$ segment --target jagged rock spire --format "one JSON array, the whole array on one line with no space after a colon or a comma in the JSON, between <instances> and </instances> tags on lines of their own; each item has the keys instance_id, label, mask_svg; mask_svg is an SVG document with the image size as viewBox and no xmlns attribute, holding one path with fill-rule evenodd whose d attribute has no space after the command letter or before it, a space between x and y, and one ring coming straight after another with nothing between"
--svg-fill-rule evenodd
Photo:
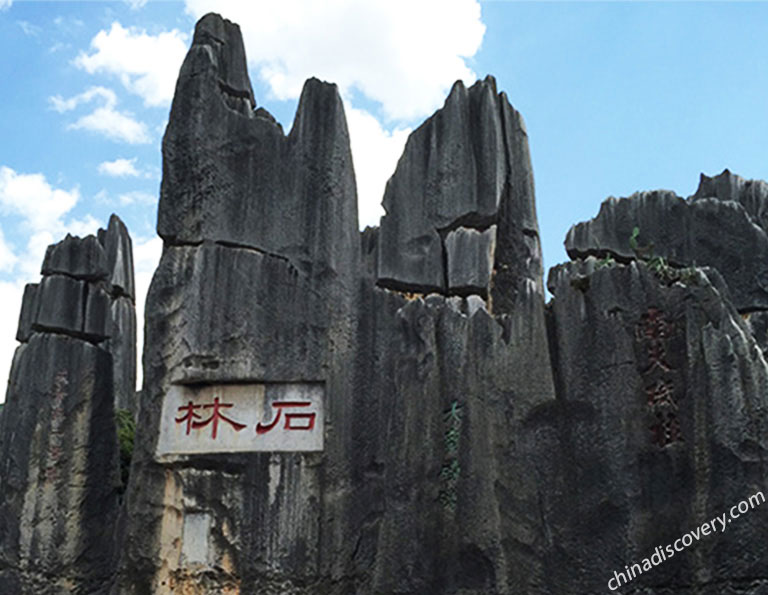
<instances>
[{"instance_id":1,"label":"jagged rock spire","mask_svg":"<svg viewBox=\"0 0 768 595\"><path fill-rule=\"evenodd\" d=\"M133 303L133 270L130 239L123 223L113 214L107 229L81 239L70 235L47 250L42 267L43 280L26 286L17 336L21 343L14 356L0 429L0 592L54 594L74 588L79 592L106 593L114 573L114 548L120 486L115 407L133 409L135 385L135 315Z\"/></svg>"},{"instance_id":2,"label":"jagged rock spire","mask_svg":"<svg viewBox=\"0 0 768 595\"><path fill-rule=\"evenodd\" d=\"M438 292L444 294L494 294L494 310L500 313L510 311L510 301L528 280L542 294L541 257L535 208L533 180L526 132L522 117L511 107L505 93L497 93L495 78L490 76L467 89L461 81L455 83L443 107L411 134L396 170L387 185L383 202L387 214L382 218L379 239L378 282L380 286L411 292Z\"/></svg>"}]
</instances>

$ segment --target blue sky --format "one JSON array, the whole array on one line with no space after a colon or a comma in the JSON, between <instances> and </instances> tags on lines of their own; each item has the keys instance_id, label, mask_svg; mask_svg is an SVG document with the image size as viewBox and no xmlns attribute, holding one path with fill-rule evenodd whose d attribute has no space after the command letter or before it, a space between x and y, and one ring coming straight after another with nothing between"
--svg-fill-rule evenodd
<instances>
[{"instance_id":1,"label":"blue sky","mask_svg":"<svg viewBox=\"0 0 768 595\"><path fill-rule=\"evenodd\" d=\"M212 9L242 25L256 99L289 129L302 81L312 75L339 83L345 100L360 195L361 225L377 222L383 183L393 170L408 133L440 106L454 79L470 82L491 73L525 117L530 138L545 264L548 268L567 258L561 245L569 225L595 215L603 198L664 187L686 197L695 191L699 173L716 174L726 167L748 178L768 178L768 2L479 2L472 0L330 0L326 2L231 2L223 0L80 2L0 1L1 89L0 133L0 378L8 377L23 283L36 281L45 246L69 232L81 235L93 232L117 211L134 236L140 309L162 246L154 231L161 168L160 145L178 69L190 40L196 18Z\"/></svg>"}]
</instances>

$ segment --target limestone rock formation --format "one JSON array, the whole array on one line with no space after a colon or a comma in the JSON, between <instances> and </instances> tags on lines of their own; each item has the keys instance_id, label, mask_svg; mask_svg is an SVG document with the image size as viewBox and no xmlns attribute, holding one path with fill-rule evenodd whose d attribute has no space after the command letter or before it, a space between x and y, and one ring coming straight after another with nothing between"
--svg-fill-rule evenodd
<instances>
[{"instance_id":1,"label":"limestone rock formation","mask_svg":"<svg viewBox=\"0 0 768 595\"><path fill-rule=\"evenodd\" d=\"M412 134L386 190L381 227L357 233L355 186L343 108L334 85L308 80L289 135L254 101L238 27L212 14L199 22L182 70L163 146L164 172L158 227L165 248L148 296L144 380L138 441L131 474L124 546L115 592L355 594L541 594L605 592L611 573L759 489L765 481L767 365L758 345L738 310L759 310L765 302L758 278L765 233L758 223L762 186L735 181L702 182L701 195L686 201L663 191L606 203L599 217L570 231L567 248L573 258L612 254L624 264L585 259L558 268L551 274L552 305L545 307L533 183L525 126L491 77L468 88L456 83L443 107ZM739 592L757 594L764 584L766 557L757 550L738 557L734 551L760 536L761 517L756 516L683 561L637 579L632 588L645 594ZM321 420L321 448L290 450L290 439L260 453L256 437L279 423L279 414L268 425L269 394L319 394L322 415L303 428L289 428L289 408L312 404L286 401L285 429L311 430ZM710 263L714 268L654 271L648 261L646 241L675 266ZM635 252L627 241L637 225L645 253ZM253 429L244 418L255 408L259 421Z\"/></svg>"},{"instance_id":2,"label":"limestone rock formation","mask_svg":"<svg viewBox=\"0 0 768 595\"><path fill-rule=\"evenodd\" d=\"M540 467L542 519L549 533L547 593L585 593L608 592L605 587L613 572L639 561L755 493L765 489L766 470L761 458L768 449L768 365L741 317L731 303L726 286L715 269L700 269L686 281L664 282L642 262L602 265L592 257L556 267L550 273L552 344L558 388L558 402L535 413L530 422L537 426L541 450L560 453L554 460ZM729 524L725 532L699 543L632 581L625 592L662 593L761 593L768 585L768 552L754 545L766 526L765 511L758 510Z\"/></svg>"},{"instance_id":3,"label":"limestone rock formation","mask_svg":"<svg viewBox=\"0 0 768 595\"><path fill-rule=\"evenodd\" d=\"M408 148L397 172L418 168L425 179L458 179L474 168L473 203L444 185L439 213L425 211L421 225L445 228L446 267L460 296L438 295L410 298L380 286L384 252L396 254L383 238L390 228L358 234L355 183L342 104L334 86L311 79L305 86L290 135L252 105L237 26L210 14L199 21L192 46L182 67L163 148L164 170L158 229L166 245L147 300L147 335L139 437L131 474L128 532L117 585L120 593L180 591L290 593L486 592L526 584L530 577L513 571L522 565L542 568L533 551L537 524L536 501L522 420L529 409L554 397L549 367L539 251L527 147L521 121L490 78L467 91L459 85L435 119L473 139L476 146L423 167ZM156 448L166 399L180 391L190 395L240 382L269 386L304 382L322 384L325 397L325 447L320 453L159 454ZM506 282L511 294L499 297L498 320L490 315L486 300ZM456 126L453 103L478 113ZM409 269L395 260L386 265L397 279ZM400 201L420 192L403 184ZM390 218L403 217L403 205L390 207ZM512 544L507 535L529 532ZM392 239L392 245L410 242L406 236Z\"/></svg>"},{"instance_id":4,"label":"limestone rock formation","mask_svg":"<svg viewBox=\"0 0 768 595\"><path fill-rule=\"evenodd\" d=\"M379 239L378 282L380 286L405 291L436 292L448 295L474 293L493 294L497 312L511 311L510 300L527 281L541 285L541 254L535 207L533 179L526 130L522 117L509 103L505 93L497 93L495 80L490 76L467 89L459 80L454 86L443 107L410 135L396 170L387 185L383 201L386 214L382 219Z\"/></svg>"},{"instance_id":5,"label":"limestone rock formation","mask_svg":"<svg viewBox=\"0 0 768 595\"><path fill-rule=\"evenodd\" d=\"M694 201L703 198L715 198L726 201L734 201L740 203L745 209L754 223L768 231L768 183L761 180L747 180L725 169L721 174L711 177L701 174L699 186L695 194L691 197Z\"/></svg>"},{"instance_id":6,"label":"limestone rock formation","mask_svg":"<svg viewBox=\"0 0 768 595\"><path fill-rule=\"evenodd\" d=\"M550 271L551 303L545 304L532 172L525 125L491 76L467 88L455 83L443 107L412 134L385 191L382 226L358 232L355 180L343 104L334 84L307 80L289 134L253 97L239 27L211 13L199 21L179 78L163 145L163 177L157 227L165 245L147 297L143 387L125 507L119 509L113 417L115 396L130 383L134 288L129 236L117 218L97 238L67 239L48 250L40 283L25 290L7 405L0 416L0 593L38 593L340 595L566 595L609 592L612 577L761 490L766 491L768 448L768 285L764 289L768 185L725 173L702 180L697 194L686 200L664 190L605 201L597 218L571 228L566 243L572 261ZM768 589L767 504L632 580L618 592L648 595L759 595Z\"/></svg>"},{"instance_id":7,"label":"limestone rock formation","mask_svg":"<svg viewBox=\"0 0 768 595\"><path fill-rule=\"evenodd\" d=\"M602 205L596 218L571 227L566 238L566 249L571 259L591 255L611 255L623 261L637 257L629 241L635 227L639 228L638 247L643 256L659 256L676 266L711 266L719 271L729 286L734 302L739 310L745 312L768 309L768 233L762 226L762 221L767 185L761 182L745 182L726 171L715 179L704 177L696 194L686 201L670 191L639 192L628 198L608 198Z\"/></svg>"},{"instance_id":8,"label":"limestone rock formation","mask_svg":"<svg viewBox=\"0 0 768 595\"><path fill-rule=\"evenodd\" d=\"M132 407L135 382L135 315L132 303L111 283L116 279L133 282L129 237L121 221L113 215L107 230L82 239L70 236L48 248L42 268L43 280L25 288L17 338L22 342L15 352L0 428L0 593L107 593L114 576L115 530L119 506L120 481L115 420L115 404ZM121 258L112 258L111 246L120 245Z\"/></svg>"}]
</instances>

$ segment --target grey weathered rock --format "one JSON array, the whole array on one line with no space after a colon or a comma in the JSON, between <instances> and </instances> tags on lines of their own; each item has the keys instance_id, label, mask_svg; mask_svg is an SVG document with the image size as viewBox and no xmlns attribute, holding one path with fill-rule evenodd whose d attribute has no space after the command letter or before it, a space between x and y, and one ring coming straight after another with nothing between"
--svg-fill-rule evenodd
<instances>
[{"instance_id":1,"label":"grey weathered rock","mask_svg":"<svg viewBox=\"0 0 768 595\"><path fill-rule=\"evenodd\" d=\"M162 402L172 382L209 383L244 381L325 383L330 419L345 420L352 403L340 396L354 393L350 350L357 332L355 310L360 284L360 237L358 232L355 181L342 102L335 86L312 79L306 83L290 135L263 113L231 108L232 85L250 89L244 61L239 61L242 43L237 27L213 15L201 20L181 72L163 147L164 175L157 227L166 244L148 296L144 385L129 497L129 517L144 519L128 527L118 591L130 593L203 588L211 592L234 585L243 592L265 591L282 582L315 580L319 572L319 505L326 500L320 491L321 474L332 493L342 493L349 478L349 463L343 454L350 432L340 424L337 439L330 439L325 455L245 454L228 456L229 473L223 475L181 462L169 477L153 455ZM170 525L152 501L178 506L183 516ZM281 486L270 489L263 479L270 471ZM323 553L324 577L332 560ZM190 532L200 532L191 551ZM202 566L189 562L201 558L212 562ZM206 32L219 31L218 42ZM183 502L177 489L184 483ZM224 531L225 540L211 537Z\"/></svg>"},{"instance_id":2,"label":"grey weathered rock","mask_svg":"<svg viewBox=\"0 0 768 595\"><path fill-rule=\"evenodd\" d=\"M135 301L134 265L133 261L132 242L124 223L114 213L109 220L107 230L100 229L98 233L98 239L104 249L108 274L107 279L111 287L110 291L115 295L125 295Z\"/></svg>"},{"instance_id":3,"label":"grey weathered rock","mask_svg":"<svg viewBox=\"0 0 768 595\"><path fill-rule=\"evenodd\" d=\"M105 279L108 272L106 255L102 246L94 235L81 239L68 234L64 240L49 246L46 252L41 271L43 275L65 274L75 278L95 281Z\"/></svg>"},{"instance_id":4,"label":"grey weathered rock","mask_svg":"<svg viewBox=\"0 0 768 595\"><path fill-rule=\"evenodd\" d=\"M757 311L742 315L751 331L757 343L763 351L768 359L768 311Z\"/></svg>"},{"instance_id":5,"label":"grey weathered rock","mask_svg":"<svg viewBox=\"0 0 768 595\"><path fill-rule=\"evenodd\" d=\"M38 296L39 284L26 284L24 291L16 338L20 342L26 342L30 338L32 331L32 324L34 323L39 307Z\"/></svg>"},{"instance_id":6,"label":"grey weathered rock","mask_svg":"<svg viewBox=\"0 0 768 595\"><path fill-rule=\"evenodd\" d=\"M547 345L541 278L529 262L516 269L514 309L495 320L480 297L407 296L376 287L381 230L357 231L354 179L342 106L334 87L310 80L305 88L292 132L286 138L275 122L227 108L209 38L197 34L181 72L164 146L164 178L158 229L166 244L147 299L145 370L138 438L129 491L128 526L117 591L123 593L165 592L189 590L278 593L485 593L527 587L542 570L534 488L528 451L533 441L521 423L529 409L554 397ZM325 388L327 423L323 453L260 453L188 456L162 462L154 455L163 401L174 382L191 386L243 382L321 382ZM511 220L535 240L535 218L514 210L506 178L511 167L501 139L489 145L481 129L472 152L460 151L454 159L473 159L480 209L496 218L502 202ZM450 242L454 274L463 287L489 292L491 232L457 231ZM476 116L501 135L505 97L497 98L491 79L475 87ZM447 413L453 405L462 411L461 449L446 445ZM197 28L235 31L226 21L215 24L209 15ZM453 464L461 464L466 480L446 476ZM502 171L493 183L487 178L497 160ZM224 42L239 47L240 40L227 34ZM457 162L458 172L471 166ZM519 532L519 542L506 537Z\"/></svg>"},{"instance_id":7,"label":"grey weathered rock","mask_svg":"<svg viewBox=\"0 0 768 595\"><path fill-rule=\"evenodd\" d=\"M138 405L136 394L136 346L137 336L135 308L130 298L123 296L118 296L111 301L110 310L110 337L105 346L112 354L113 362L113 372L115 391L115 405L117 409L129 410L135 413Z\"/></svg>"},{"instance_id":8,"label":"grey weathered rock","mask_svg":"<svg viewBox=\"0 0 768 595\"><path fill-rule=\"evenodd\" d=\"M124 294L132 290L133 276L130 240L122 222L113 215L108 230L82 239L70 236L47 249L41 282L25 287L17 338L23 344L16 349L0 429L0 593L108 593L114 578L116 533L121 490L114 406L133 409L135 384L135 313L132 300Z\"/></svg>"},{"instance_id":9,"label":"grey weathered rock","mask_svg":"<svg viewBox=\"0 0 768 595\"><path fill-rule=\"evenodd\" d=\"M108 338L112 332L109 308L110 298L106 291L99 286L83 281L76 280L64 275L45 276L38 287L33 303L37 302L37 311L31 322L31 330L59 332L97 342Z\"/></svg>"},{"instance_id":10,"label":"grey weathered rock","mask_svg":"<svg viewBox=\"0 0 768 595\"><path fill-rule=\"evenodd\" d=\"M720 174L711 178L701 173L699 186L695 194L691 197L694 201L701 198L717 198L721 200L728 200L738 202L743 206L753 221L768 232L768 183L761 180L746 180L726 169Z\"/></svg>"},{"instance_id":11,"label":"grey weathered rock","mask_svg":"<svg viewBox=\"0 0 768 595\"><path fill-rule=\"evenodd\" d=\"M181 69L168 126L163 141L164 171L158 217L158 232L168 244L197 244L204 240L245 247L287 259L304 274L322 267L327 275L346 274L357 264L349 261L348 253L359 243L356 221L355 181L342 102L335 86L312 79L305 84L290 135L285 136L281 127L270 118L255 116L252 111L233 110L228 104L233 95L252 97L238 26L210 14L198 23L193 43ZM330 235L339 235L338 241L328 242Z\"/></svg>"},{"instance_id":12,"label":"grey weathered rock","mask_svg":"<svg viewBox=\"0 0 768 595\"><path fill-rule=\"evenodd\" d=\"M559 455L538 465L542 520L548 530L546 593L603 593L612 574L644 558L754 494L765 489L765 467L761 462L768 451L768 364L732 303L716 269L700 269L694 282L663 283L642 263L598 267L594 259L557 266L550 274L549 287L554 296L551 314L553 361L558 382L558 400L534 413L529 422L537 428L540 452L555 452ZM630 582L626 592L651 593L761 593L768 585L768 552L751 546L766 527L766 510L757 509L728 525L726 532L708 537Z\"/></svg>"},{"instance_id":13,"label":"grey weathered rock","mask_svg":"<svg viewBox=\"0 0 768 595\"><path fill-rule=\"evenodd\" d=\"M396 170L387 185L383 202L387 214L382 218L379 236L378 282L380 286L406 291L451 293L463 289L466 279L459 276L456 287L446 276L447 269L445 240L458 226L485 230L491 225L497 225L499 239L493 256L494 280L490 288L490 277L483 287L483 293L496 293L495 307L498 312L510 312L508 300L518 293L527 279L540 285L541 262L527 134L521 115L511 107L504 93L497 93L495 80L491 76L467 89L460 81L455 84L443 108L411 134ZM477 246L465 247L474 254L483 251L487 238L466 236L464 243L479 242Z\"/></svg>"},{"instance_id":14,"label":"grey weathered rock","mask_svg":"<svg viewBox=\"0 0 768 595\"><path fill-rule=\"evenodd\" d=\"M490 284L494 261L494 256L496 237L496 226L491 226L484 231L461 227L447 234L444 240L448 285L455 291L485 295Z\"/></svg>"},{"instance_id":15,"label":"grey weathered rock","mask_svg":"<svg viewBox=\"0 0 768 595\"><path fill-rule=\"evenodd\" d=\"M603 202L596 218L574 226L569 230L566 240L566 250L571 258L609 254L625 260L636 257L629 240L635 226L639 228L638 244L645 256L662 256L675 266L711 266L719 271L729 286L736 306L741 312L768 308L768 236L765 230L754 223L741 203L717 198L699 198L687 201L668 191L638 192L628 198L616 199L612 197Z\"/></svg>"},{"instance_id":16,"label":"grey weathered rock","mask_svg":"<svg viewBox=\"0 0 768 595\"><path fill-rule=\"evenodd\" d=\"M343 107L334 86L308 80L289 136L253 98L238 28L214 14L201 19L182 70L163 147L164 175L158 227L165 245L147 300L144 384L126 508L115 522L114 428L99 433L102 421L130 395L133 298L129 237L117 220L99 235L109 271L99 282L58 270L26 290L8 405L0 423L0 592L96 592L143 593L263 593L269 595L482 595L603 593L618 572L765 488L768 447L768 365L759 344L766 339L762 297L753 273L763 255L762 186L724 174L701 182L700 195L686 201L664 191L604 203L599 217L570 231L569 248L577 261L555 268L549 278L554 300L545 307L527 135L521 119L489 78L468 89L457 83L444 107L413 134L386 191L387 214L380 228L357 232L355 187ZM755 510L635 579L620 591L648 595L761 595L768 587L768 552L762 547L768 507ZM280 447L251 453L237 441L249 431L244 411L269 409L265 394L290 394L322 398L320 446L287 453ZM675 265L686 264L700 252L720 267L681 270L650 259L649 241ZM174 450L186 424L216 447ZM81 304L79 319L48 299L55 286ZM240 405L222 401L228 414L216 443L218 399L237 394ZM121 556L116 571L108 533L112 531ZM82 262L75 239L69 239L70 262ZM628 244L634 225L641 229L637 251ZM60 460L51 467L60 435L66 436ZM625 262L599 261L589 254L614 254ZM195 408L212 413L207 422L193 415Z\"/></svg>"},{"instance_id":17,"label":"grey weathered rock","mask_svg":"<svg viewBox=\"0 0 768 595\"><path fill-rule=\"evenodd\" d=\"M113 533L117 517L119 480L113 402L112 361L109 353L86 341L59 334L34 333L27 343L21 345L15 354L0 430L3 437L0 459L0 592L26 594L107 593L113 573Z\"/></svg>"}]
</instances>

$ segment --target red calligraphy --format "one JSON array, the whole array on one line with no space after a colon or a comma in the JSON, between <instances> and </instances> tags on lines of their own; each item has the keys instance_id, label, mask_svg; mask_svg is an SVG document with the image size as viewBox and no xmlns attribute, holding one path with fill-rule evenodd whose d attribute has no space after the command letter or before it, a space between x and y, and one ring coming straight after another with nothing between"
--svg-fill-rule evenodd
<instances>
[{"instance_id":1,"label":"red calligraphy","mask_svg":"<svg viewBox=\"0 0 768 595\"><path fill-rule=\"evenodd\" d=\"M218 425L220 420L224 421L231 425L235 431L239 431L247 426L244 424L240 424L222 414L219 409L234 407L232 404L223 404L219 402L219 398L215 396L213 404L208 404L203 406L204 409L213 409L211 416L206 420L198 422L193 420L192 424L193 428L198 429L206 426L212 423L212 438L215 440L217 436Z\"/></svg>"},{"instance_id":2,"label":"red calligraphy","mask_svg":"<svg viewBox=\"0 0 768 595\"><path fill-rule=\"evenodd\" d=\"M186 423L186 434L188 435L192 429L200 429L212 424L212 439L216 440L218 433L219 421L223 421L229 424L235 431L239 431L246 427L246 424L241 424L229 418L222 413L220 409L230 408L234 405L220 402L219 397L215 397L212 404L196 405L190 400L186 406L182 406L178 408L179 413L185 413L180 417L175 419L176 423ZM212 409L209 419L201 420L202 416L196 412L200 409Z\"/></svg>"},{"instance_id":3,"label":"red calligraphy","mask_svg":"<svg viewBox=\"0 0 768 595\"><path fill-rule=\"evenodd\" d=\"M652 407L666 407L677 410L678 406L674 398L674 386L671 381L663 380L659 380L650 386L646 387L646 394L648 398L648 404Z\"/></svg>"},{"instance_id":4,"label":"red calligraphy","mask_svg":"<svg viewBox=\"0 0 768 595\"><path fill-rule=\"evenodd\" d=\"M185 413L181 418L175 418L176 424L186 422L186 433L188 436L192 428L192 424L195 419L200 419L201 416L195 412L203 406L200 405L196 405L190 400L186 406L180 406L177 411Z\"/></svg>"},{"instance_id":5,"label":"red calligraphy","mask_svg":"<svg viewBox=\"0 0 768 595\"><path fill-rule=\"evenodd\" d=\"M310 431L314 428L316 417L316 413L286 413L285 418L284 430L305 430ZM278 423L281 418L283 408L295 408L308 407L312 404L308 401L286 401L272 403L272 407L278 410L271 423L267 424L258 423L256 427L257 434L264 434L272 430ZM295 425L295 422L302 420L306 422L302 425Z\"/></svg>"}]
</instances>

